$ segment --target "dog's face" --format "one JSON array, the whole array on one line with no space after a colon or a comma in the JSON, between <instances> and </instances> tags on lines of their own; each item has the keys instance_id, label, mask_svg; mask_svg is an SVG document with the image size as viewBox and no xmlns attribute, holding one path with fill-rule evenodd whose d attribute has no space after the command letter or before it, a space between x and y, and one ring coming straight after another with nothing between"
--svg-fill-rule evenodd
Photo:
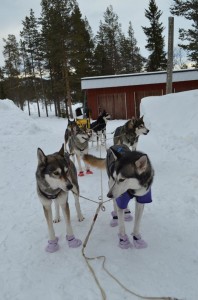
<instances>
[{"instance_id":1,"label":"dog's face","mask_svg":"<svg viewBox=\"0 0 198 300\"><path fill-rule=\"evenodd\" d=\"M116 198L127 191L127 190L131 190L132 194L139 196L141 196L147 193L152 183L153 179L154 172L151 165L147 155L136 151L131 152L131 150L124 155L112 149L111 149L114 156L115 162L115 168L111 178L109 178L109 191L107 195L110 198Z\"/></svg>"},{"instance_id":2,"label":"dog's face","mask_svg":"<svg viewBox=\"0 0 198 300\"><path fill-rule=\"evenodd\" d=\"M44 153L39 147L37 151L38 163L37 172L39 171L40 175L48 184L50 188L55 190L59 188L66 192L74 187L73 186L68 176L69 165L65 158L64 157L64 147L63 145L59 152L53 153L55 154L45 155Z\"/></svg>"},{"instance_id":3,"label":"dog's face","mask_svg":"<svg viewBox=\"0 0 198 300\"><path fill-rule=\"evenodd\" d=\"M135 132L137 136L141 135L144 134L142 135L147 135L149 131L146 127L143 120L143 115L142 117L135 120L134 122Z\"/></svg>"},{"instance_id":4,"label":"dog's face","mask_svg":"<svg viewBox=\"0 0 198 300\"><path fill-rule=\"evenodd\" d=\"M75 134L78 139L81 143L85 143L84 142L89 140L91 135L89 134L86 128L81 127L77 126L75 130Z\"/></svg>"},{"instance_id":5,"label":"dog's face","mask_svg":"<svg viewBox=\"0 0 198 300\"><path fill-rule=\"evenodd\" d=\"M112 119L111 118L110 114L108 114L104 109L101 115L103 118L106 124L107 120L108 120Z\"/></svg>"},{"instance_id":6,"label":"dog's face","mask_svg":"<svg viewBox=\"0 0 198 300\"><path fill-rule=\"evenodd\" d=\"M67 128L69 131L69 132L73 132L72 133L76 130L77 124L75 120L72 120L68 119L68 123Z\"/></svg>"}]
</instances>

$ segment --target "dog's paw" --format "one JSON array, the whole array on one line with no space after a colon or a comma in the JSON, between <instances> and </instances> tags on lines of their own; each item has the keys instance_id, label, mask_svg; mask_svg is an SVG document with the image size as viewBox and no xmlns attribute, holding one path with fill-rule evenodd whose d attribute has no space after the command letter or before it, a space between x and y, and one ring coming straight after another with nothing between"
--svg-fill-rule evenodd
<instances>
[{"instance_id":1,"label":"dog's paw","mask_svg":"<svg viewBox=\"0 0 198 300\"><path fill-rule=\"evenodd\" d=\"M86 173L87 175L92 174L94 173L90 170L87 170Z\"/></svg>"},{"instance_id":2,"label":"dog's paw","mask_svg":"<svg viewBox=\"0 0 198 300\"><path fill-rule=\"evenodd\" d=\"M83 175L84 177L84 172L82 171L81 170L78 174L78 176L82 177Z\"/></svg>"},{"instance_id":3,"label":"dog's paw","mask_svg":"<svg viewBox=\"0 0 198 300\"><path fill-rule=\"evenodd\" d=\"M53 219L53 223L57 223L61 221L60 217L55 218Z\"/></svg>"},{"instance_id":4,"label":"dog's paw","mask_svg":"<svg viewBox=\"0 0 198 300\"><path fill-rule=\"evenodd\" d=\"M118 220L117 213L114 211L112 211L111 214L113 218L112 219L110 222L110 226L113 227L118 226Z\"/></svg>"},{"instance_id":5,"label":"dog's paw","mask_svg":"<svg viewBox=\"0 0 198 300\"><path fill-rule=\"evenodd\" d=\"M59 251L58 238L57 236L55 239L56 240L50 240L49 239L48 244L45 249L47 251L45 252L53 253L57 251L58 249Z\"/></svg>"},{"instance_id":6,"label":"dog's paw","mask_svg":"<svg viewBox=\"0 0 198 300\"><path fill-rule=\"evenodd\" d=\"M78 239L76 239L74 235L70 236L66 235L66 239L68 242L69 247L73 248L77 248L78 247L82 244L82 241Z\"/></svg>"},{"instance_id":7,"label":"dog's paw","mask_svg":"<svg viewBox=\"0 0 198 300\"><path fill-rule=\"evenodd\" d=\"M129 240L128 236L126 234L124 235L118 234L119 238L119 246L121 249L125 249L132 248L133 246L132 244Z\"/></svg>"},{"instance_id":8,"label":"dog's paw","mask_svg":"<svg viewBox=\"0 0 198 300\"><path fill-rule=\"evenodd\" d=\"M142 249L147 247L148 245L141 237L140 235L136 236L133 236L133 243L136 249Z\"/></svg>"},{"instance_id":9,"label":"dog's paw","mask_svg":"<svg viewBox=\"0 0 198 300\"><path fill-rule=\"evenodd\" d=\"M129 222L133 220L133 217L130 210L128 209L127 208L124 212L124 217L125 221Z\"/></svg>"},{"instance_id":10,"label":"dog's paw","mask_svg":"<svg viewBox=\"0 0 198 300\"><path fill-rule=\"evenodd\" d=\"M79 215L81 216L78 216L78 221L81 222L85 219L83 215Z\"/></svg>"}]
</instances>

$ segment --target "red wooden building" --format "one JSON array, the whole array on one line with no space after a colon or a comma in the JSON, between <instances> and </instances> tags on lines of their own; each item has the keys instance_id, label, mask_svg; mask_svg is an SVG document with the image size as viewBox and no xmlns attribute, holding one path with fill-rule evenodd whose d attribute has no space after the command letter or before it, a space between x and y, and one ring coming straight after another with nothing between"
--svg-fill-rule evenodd
<instances>
[{"instance_id":1,"label":"red wooden building","mask_svg":"<svg viewBox=\"0 0 198 300\"><path fill-rule=\"evenodd\" d=\"M166 94L166 80L167 74L164 70L159 72L140 73L130 74L92 77L86 77L81 79L81 88L85 91L87 104L88 107L91 111L91 115L94 120L98 117L100 110L106 109L107 112L111 115L112 119L128 119L134 116L139 116L139 105L142 98L147 96L162 95ZM173 71L173 92L180 92L194 89L198 89L198 69L187 69L183 70Z\"/></svg>"}]
</instances>

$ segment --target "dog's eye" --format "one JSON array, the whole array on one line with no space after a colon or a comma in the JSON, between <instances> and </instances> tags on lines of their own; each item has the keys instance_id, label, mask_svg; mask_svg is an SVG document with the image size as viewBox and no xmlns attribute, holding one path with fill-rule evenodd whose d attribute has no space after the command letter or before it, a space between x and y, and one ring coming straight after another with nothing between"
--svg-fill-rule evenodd
<instances>
[{"instance_id":1,"label":"dog's eye","mask_svg":"<svg viewBox=\"0 0 198 300\"><path fill-rule=\"evenodd\" d=\"M56 176L60 175L58 171L54 171L53 174Z\"/></svg>"},{"instance_id":2,"label":"dog's eye","mask_svg":"<svg viewBox=\"0 0 198 300\"><path fill-rule=\"evenodd\" d=\"M120 178L119 181L119 182L123 182L125 179L124 178Z\"/></svg>"}]
</instances>

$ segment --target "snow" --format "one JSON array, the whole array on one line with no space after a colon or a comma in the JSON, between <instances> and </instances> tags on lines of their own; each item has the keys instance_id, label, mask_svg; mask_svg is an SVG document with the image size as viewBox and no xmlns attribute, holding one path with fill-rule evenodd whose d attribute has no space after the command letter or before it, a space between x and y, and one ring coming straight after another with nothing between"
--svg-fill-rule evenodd
<instances>
[{"instance_id":1,"label":"snow","mask_svg":"<svg viewBox=\"0 0 198 300\"><path fill-rule=\"evenodd\" d=\"M150 131L148 135L140 137L138 149L148 154L155 169L155 177L152 189L153 203L145 205L141 229L142 236L148 243L148 248L139 250L135 249L121 250L118 246L118 228L113 228L109 226L112 202L105 202L105 212L100 211L93 230L85 249L85 254L90 257L102 255L106 256L106 268L129 289L143 296L162 297L174 296L180 299L191 300L197 300L198 294L197 280L198 276L198 201L197 197L198 191L197 157L198 151L198 90L181 93L144 98L141 103L141 112L144 116L145 122ZM26 109L24 113L9 100L0 100L0 168L1 172L0 191L1 195L0 210L0 254L0 283L1 299L6 300L101 300L101 295L81 253L81 248L73 249L68 248L65 238L65 226L63 220L54 227L60 242L60 251L51 254L44 251L48 239L47 228L42 208L36 193L35 172L37 165L37 148L39 147L47 154L55 152L61 148L67 123L66 119L54 118L52 111L47 119L43 111L40 119L35 113L29 117ZM73 195L70 193L69 199L71 211L71 220L76 237L85 240L89 230L98 205L83 198L79 199L85 219L81 224L77 220ZM101 174L99 170L93 168L94 174L79 178L80 191L81 195L97 202L101 194L105 200L108 187L106 172L102 173L102 194L101 191ZM109 300L139 299L123 289L110 277L105 273L102 267L102 260L97 259L90 262ZM107 146L112 146L112 132L118 126L124 124L126 120L112 120L107 123ZM90 142L90 153L100 156L105 157L105 149L98 150ZM133 222L126 222L126 228L128 236L132 231ZM130 201L130 208L134 213L134 202Z\"/></svg>"},{"instance_id":2,"label":"snow","mask_svg":"<svg viewBox=\"0 0 198 300\"><path fill-rule=\"evenodd\" d=\"M131 86L142 85L153 84L164 83L165 85L167 78L167 71L158 71L156 72L148 72L128 74L111 75L91 77L86 77L82 78L81 82L81 86L83 90L90 89L104 88L117 87ZM173 83L177 82L190 81L196 81L198 77L198 69L186 69L184 70L177 70L173 71Z\"/></svg>"}]
</instances>

